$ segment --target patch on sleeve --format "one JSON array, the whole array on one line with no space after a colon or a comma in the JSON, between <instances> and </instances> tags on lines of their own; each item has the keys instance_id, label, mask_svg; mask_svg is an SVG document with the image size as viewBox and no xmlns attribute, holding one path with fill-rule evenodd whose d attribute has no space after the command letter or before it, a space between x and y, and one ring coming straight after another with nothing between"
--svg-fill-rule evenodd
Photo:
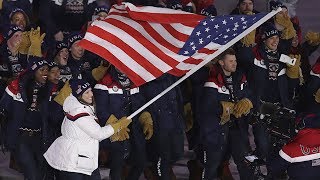
<instances>
[{"instance_id":1,"label":"patch on sleeve","mask_svg":"<svg viewBox=\"0 0 320 180\"><path fill-rule=\"evenodd\" d=\"M320 166L320 159L314 159L316 160L312 160L312 166Z\"/></svg>"}]
</instances>

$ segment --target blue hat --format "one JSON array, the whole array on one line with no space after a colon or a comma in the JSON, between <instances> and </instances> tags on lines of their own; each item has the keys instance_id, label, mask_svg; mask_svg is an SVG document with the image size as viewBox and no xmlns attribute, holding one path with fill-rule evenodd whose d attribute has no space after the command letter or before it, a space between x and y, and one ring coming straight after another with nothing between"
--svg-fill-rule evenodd
<instances>
[{"instance_id":1,"label":"blue hat","mask_svg":"<svg viewBox=\"0 0 320 180\"><path fill-rule=\"evenodd\" d=\"M200 11L200 14L206 16L217 16L217 11L214 5L212 4L213 5L209 5L209 6L205 8Z\"/></svg>"},{"instance_id":2,"label":"blue hat","mask_svg":"<svg viewBox=\"0 0 320 180\"><path fill-rule=\"evenodd\" d=\"M302 113L297 117L295 122L296 130L300 130L306 128L320 128L320 113L315 114L313 113L306 113L308 114Z\"/></svg>"},{"instance_id":3,"label":"blue hat","mask_svg":"<svg viewBox=\"0 0 320 180\"><path fill-rule=\"evenodd\" d=\"M68 43L67 43L64 41L59 41L57 42L56 43L56 51L58 52L63 49L66 48L68 49L69 48Z\"/></svg>"},{"instance_id":4,"label":"blue hat","mask_svg":"<svg viewBox=\"0 0 320 180\"><path fill-rule=\"evenodd\" d=\"M79 40L83 39L83 34L79 32L75 32L71 34L68 38L69 47L71 47L73 43Z\"/></svg>"},{"instance_id":5,"label":"blue hat","mask_svg":"<svg viewBox=\"0 0 320 180\"><path fill-rule=\"evenodd\" d=\"M166 5L167 3L167 8L174 9L174 10L178 10L178 9L182 10L182 4L181 0L167 0Z\"/></svg>"},{"instance_id":6,"label":"blue hat","mask_svg":"<svg viewBox=\"0 0 320 180\"><path fill-rule=\"evenodd\" d=\"M108 6L100 6L96 7L94 11L94 15L96 15L100 13L101 12L103 12L108 13L110 9L110 7Z\"/></svg>"},{"instance_id":7,"label":"blue hat","mask_svg":"<svg viewBox=\"0 0 320 180\"><path fill-rule=\"evenodd\" d=\"M263 27L263 31L262 40L264 40L276 35L279 36L279 32L275 27L273 24L269 23L268 23Z\"/></svg>"},{"instance_id":8,"label":"blue hat","mask_svg":"<svg viewBox=\"0 0 320 180\"><path fill-rule=\"evenodd\" d=\"M61 50L65 48L69 49L68 43L67 43L64 41L57 41L56 43L54 56L56 56Z\"/></svg>"},{"instance_id":9,"label":"blue hat","mask_svg":"<svg viewBox=\"0 0 320 180\"><path fill-rule=\"evenodd\" d=\"M29 64L28 62L28 67L27 69L32 72L34 72L38 70L40 68L46 65L48 65L47 61L44 58L35 56L29 56L28 60Z\"/></svg>"},{"instance_id":10,"label":"blue hat","mask_svg":"<svg viewBox=\"0 0 320 180\"><path fill-rule=\"evenodd\" d=\"M87 81L80 79L71 79L69 83L70 83L70 86L72 90L72 95L76 97L78 97L82 95L87 89L91 88L90 82L89 84Z\"/></svg>"},{"instance_id":11,"label":"blue hat","mask_svg":"<svg viewBox=\"0 0 320 180\"><path fill-rule=\"evenodd\" d=\"M55 67L59 67L59 66L56 62L52 61L48 62L48 64L49 70Z\"/></svg>"},{"instance_id":12,"label":"blue hat","mask_svg":"<svg viewBox=\"0 0 320 180\"><path fill-rule=\"evenodd\" d=\"M9 25L11 26L7 27L5 37L6 40L10 39L15 33L19 31L23 32L23 31L19 26L13 25Z\"/></svg>"}]
</instances>

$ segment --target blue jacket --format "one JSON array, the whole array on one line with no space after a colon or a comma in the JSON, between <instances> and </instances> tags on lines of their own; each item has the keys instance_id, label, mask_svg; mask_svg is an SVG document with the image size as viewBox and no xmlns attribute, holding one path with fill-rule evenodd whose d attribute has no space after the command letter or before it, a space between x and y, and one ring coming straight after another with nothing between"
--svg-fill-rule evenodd
<instances>
[{"instance_id":1,"label":"blue jacket","mask_svg":"<svg viewBox=\"0 0 320 180\"><path fill-rule=\"evenodd\" d=\"M196 147L201 141L200 129L199 120L200 118L198 113L195 112L199 112L198 108L201 108L201 104L202 104L201 100L201 96L204 89L204 84L207 80L209 75L209 72L210 68L206 66L200 69L192 75L190 77L191 84L192 88L191 101L191 105L193 113L193 125L190 131L187 132L187 134L189 149L192 149Z\"/></svg>"},{"instance_id":2,"label":"blue jacket","mask_svg":"<svg viewBox=\"0 0 320 180\"><path fill-rule=\"evenodd\" d=\"M204 87L205 82L208 80L210 68L208 67L203 67L193 74L190 78L192 85L192 95L191 99L192 109L194 112L198 112L198 108L201 107L201 97ZM197 116L197 113L194 113L194 116Z\"/></svg>"},{"instance_id":3,"label":"blue jacket","mask_svg":"<svg viewBox=\"0 0 320 180\"><path fill-rule=\"evenodd\" d=\"M255 108L259 108L261 103L260 102L261 97L271 89L273 87L268 87L267 83L269 79L269 71L267 68L269 62L265 60L265 58L260 47L261 46L258 46L254 48L254 52L255 56L254 63L252 70L252 76L251 78L253 79L250 85L255 96L255 104L258 106ZM279 65L277 73L277 82L278 90L274 90L278 92L279 92L280 99L278 100L283 106L288 108L292 108L292 103L289 99L288 88L288 82L286 74L286 64L279 62ZM271 102L266 99L263 100L266 101Z\"/></svg>"},{"instance_id":4,"label":"blue jacket","mask_svg":"<svg viewBox=\"0 0 320 180\"><path fill-rule=\"evenodd\" d=\"M149 106L150 111L152 115L154 124L154 132L156 133L160 131L163 132L167 131L171 132L173 131L178 132L180 129L181 133L184 129L183 110L183 99L180 88L181 87L177 86ZM167 88L172 84L178 80L178 78L173 76L169 74L163 74L162 76L146 84L146 97L148 101L155 97Z\"/></svg>"},{"instance_id":5,"label":"blue jacket","mask_svg":"<svg viewBox=\"0 0 320 180\"><path fill-rule=\"evenodd\" d=\"M71 70L72 76L72 78L83 79L84 79L90 83L92 85L94 85L96 82L92 75L92 71L94 67L91 59L86 58L86 52L85 54L80 60L76 60L71 56L69 57L67 66L69 66Z\"/></svg>"},{"instance_id":6,"label":"blue jacket","mask_svg":"<svg viewBox=\"0 0 320 180\"><path fill-rule=\"evenodd\" d=\"M230 91L226 88L225 84L223 71L219 65L215 65L210 71L209 77L207 81L204 85L204 89L202 95L202 102L198 112L199 114L199 121L202 138L205 147L210 146L220 147L224 141L224 129L220 124L220 117L222 113L222 107L220 103L222 101L227 101L231 102L231 98ZM242 72L238 71L232 74L234 93L235 98L238 101L244 98L248 98L252 101L247 83L246 76ZM235 120L236 118L231 115L231 121L235 121L245 123L245 117Z\"/></svg>"},{"instance_id":7,"label":"blue jacket","mask_svg":"<svg viewBox=\"0 0 320 180\"><path fill-rule=\"evenodd\" d=\"M5 110L7 113L8 122L7 123L6 128L5 145L11 150L15 149L18 141L19 133L19 129L21 126L26 114L27 105L28 103L26 91L26 84L30 82L30 78L28 74L21 77L11 82L6 89L5 92L0 101L0 108ZM46 141L48 140L47 133L48 107L49 90L44 100L40 103L41 118L42 126L41 124L43 142L44 148L48 145ZM45 88L50 89L49 85Z\"/></svg>"},{"instance_id":8,"label":"blue jacket","mask_svg":"<svg viewBox=\"0 0 320 180\"><path fill-rule=\"evenodd\" d=\"M28 61L27 60L27 55L19 54L15 56L12 56L10 51L8 49L6 42L5 42L1 45L0 50L0 57L1 61L0 76L7 78L9 78L15 76L16 76L25 69L27 68Z\"/></svg>"},{"instance_id":9,"label":"blue jacket","mask_svg":"<svg viewBox=\"0 0 320 180\"><path fill-rule=\"evenodd\" d=\"M255 65L254 60L257 56L257 48L261 47L263 43L261 37L263 33L263 27L261 28L258 27L256 35L256 39L257 45L254 47L251 46L247 47L241 42L240 41L235 44L233 48L236 52L236 55L238 63L238 67L242 69L247 76L247 77L250 87L253 80L254 75L252 71ZM288 55L290 51L292 39L287 40L283 39L280 38L278 47L278 51L279 53ZM258 55L259 57L262 55Z\"/></svg>"},{"instance_id":10,"label":"blue jacket","mask_svg":"<svg viewBox=\"0 0 320 180\"><path fill-rule=\"evenodd\" d=\"M94 95L96 103L97 109L97 115L99 120L99 124L103 127L111 114L115 115L118 119L124 116L128 116L143 105L145 104L146 100L141 91L141 87L131 86L130 90L123 89L121 85L115 80L109 72L104 77L100 82L95 85L94 90ZM136 122L139 116L135 116L133 119L133 122Z\"/></svg>"},{"instance_id":11,"label":"blue jacket","mask_svg":"<svg viewBox=\"0 0 320 180\"><path fill-rule=\"evenodd\" d=\"M48 141L49 145L58 137L61 135L61 125L65 115L63 109L63 107L55 101L54 100L54 99L58 94L61 88L63 87L64 83L63 84L60 80L59 83L59 84L48 83L50 84L49 88L50 87L49 91L50 91L49 97L49 101L48 106L50 110L51 111L48 111L49 116L48 117L48 129L47 127L48 133L47 131L48 137Z\"/></svg>"},{"instance_id":12,"label":"blue jacket","mask_svg":"<svg viewBox=\"0 0 320 180\"><path fill-rule=\"evenodd\" d=\"M96 111L100 126L104 126L105 125L109 117L113 114L119 119L125 116L129 116L136 110L145 104L146 102L144 95L143 95L141 87L137 87L133 85L127 90L122 87L116 77L114 69L110 71L112 72L106 74L100 82L95 85L94 90L94 95L96 103ZM131 131L130 135L136 136L135 135L143 133L141 125L138 120L140 113L132 119L133 121L130 126ZM117 143L112 143L113 148L121 146L122 142ZM110 139L106 139L104 143L110 143Z\"/></svg>"},{"instance_id":13,"label":"blue jacket","mask_svg":"<svg viewBox=\"0 0 320 180\"><path fill-rule=\"evenodd\" d=\"M92 12L97 5L94 0L83 0L83 4L80 4L75 1L73 1L77 4L71 3L67 4L68 0L53 0L49 1L40 1L40 17L39 15L40 20L45 26L47 31L46 33L52 36L53 35L60 31L65 32L80 31L82 27L87 21L91 19ZM70 10L65 10L68 8Z\"/></svg>"}]
</instances>

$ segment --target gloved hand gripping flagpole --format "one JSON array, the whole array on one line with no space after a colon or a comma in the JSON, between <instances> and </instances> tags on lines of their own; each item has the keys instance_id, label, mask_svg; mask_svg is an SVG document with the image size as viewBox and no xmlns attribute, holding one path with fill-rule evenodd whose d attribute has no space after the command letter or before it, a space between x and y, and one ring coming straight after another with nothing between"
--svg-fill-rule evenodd
<instances>
[{"instance_id":1,"label":"gloved hand gripping flagpole","mask_svg":"<svg viewBox=\"0 0 320 180\"><path fill-rule=\"evenodd\" d=\"M168 92L176 86L178 85L198 70L220 54L227 49L233 45L238 41L265 22L272 17L282 10L280 7L276 10L272 11L255 23L249 28L244 31L236 37L220 48L215 52L214 53L209 55L200 63L188 72L181 78L162 92L149 101L129 116L128 115L128 119L132 119L134 117L150 105Z\"/></svg>"}]
</instances>

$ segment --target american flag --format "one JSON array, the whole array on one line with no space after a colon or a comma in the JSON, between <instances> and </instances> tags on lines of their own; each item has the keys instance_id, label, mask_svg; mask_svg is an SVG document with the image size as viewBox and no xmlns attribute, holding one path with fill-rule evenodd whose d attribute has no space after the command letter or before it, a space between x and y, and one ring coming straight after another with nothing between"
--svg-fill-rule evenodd
<instances>
[{"instance_id":1,"label":"american flag","mask_svg":"<svg viewBox=\"0 0 320 180\"><path fill-rule=\"evenodd\" d=\"M87 31L84 38L80 43L81 46L90 51L101 56L127 75L137 86L153 80L167 72L177 76L183 75L197 65L207 56L213 53L234 38L247 29L266 15L266 13L261 13L253 15L230 15L211 17L207 17L190 13L163 8L151 7L137 7L129 3L124 3L121 5L114 5L110 11L106 19L93 22Z\"/></svg>"}]
</instances>

